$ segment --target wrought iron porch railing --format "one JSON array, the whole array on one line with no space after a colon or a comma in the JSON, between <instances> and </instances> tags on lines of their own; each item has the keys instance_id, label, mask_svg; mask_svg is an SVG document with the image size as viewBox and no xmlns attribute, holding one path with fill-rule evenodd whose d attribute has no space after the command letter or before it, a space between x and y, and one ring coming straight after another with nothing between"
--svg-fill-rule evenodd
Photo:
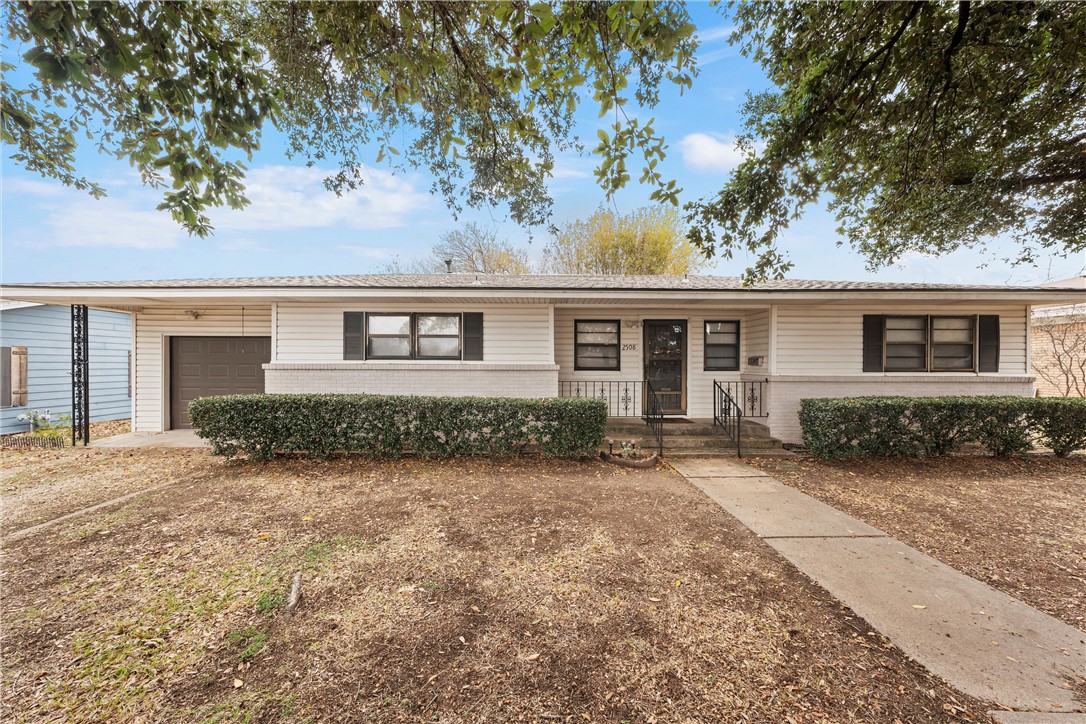
<instances>
[{"instance_id":1,"label":"wrought iron porch railing","mask_svg":"<svg viewBox=\"0 0 1086 724\"><path fill-rule=\"evenodd\" d=\"M90 404L89 389L90 381L89 361L89 314L87 305L71 305L71 357L72 395L72 446L76 444L77 439L81 439L85 447L89 444Z\"/></svg>"},{"instance_id":2,"label":"wrought iron porch railing","mask_svg":"<svg viewBox=\"0 0 1086 724\"><path fill-rule=\"evenodd\" d=\"M663 436L664 414L660 398L653 388L651 383L646 379L644 383L645 397L645 411L643 416L646 423L655 438L659 457L663 458Z\"/></svg>"},{"instance_id":3,"label":"wrought iron porch railing","mask_svg":"<svg viewBox=\"0 0 1086 724\"><path fill-rule=\"evenodd\" d=\"M713 390L714 402L713 406L714 426L718 423L736 446L738 458L742 458L741 442L743 410L736 402L733 396L733 389L720 381L714 381Z\"/></svg>"},{"instance_id":4,"label":"wrought iron porch railing","mask_svg":"<svg viewBox=\"0 0 1086 724\"><path fill-rule=\"evenodd\" d=\"M559 397L589 397L603 400L608 404L608 417L642 417L643 403L644 380L576 381L559 381Z\"/></svg>"},{"instance_id":5,"label":"wrought iron porch railing","mask_svg":"<svg viewBox=\"0 0 1086 724\"><path fill-rule=\"evenodd\" d=\"M714 387L718 385L729 392L734 403L741 409L745 418L763 418L769 416L767 402L768 380L762 381L720 381L714 380Z\"/></svg>"}]
</instances>

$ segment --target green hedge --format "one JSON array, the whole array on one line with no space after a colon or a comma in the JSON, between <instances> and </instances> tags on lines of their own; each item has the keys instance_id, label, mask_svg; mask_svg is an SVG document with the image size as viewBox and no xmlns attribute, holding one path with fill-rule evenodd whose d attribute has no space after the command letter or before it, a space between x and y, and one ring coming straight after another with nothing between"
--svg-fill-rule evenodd
<instances>
[{"instance_id":1,"label":"green hedge","mask_svg":"<svg viewBox=\"0 0 1086 724\"><path fill-rule=\"evenodd\" d=\"M606 404L601 400L568 398L524 399L512 398L391 396L317 394L303 395L262 394L199 398L189 404L189 414L197 435L211 442L214 454L230 456L240 452L265 460L280 452L303 452L322 459L337 453L359 454L373 457L396 458L408 450L427 457L517 454L533 442L547 456L570 457L594 453L603 439L607 418Z\"/></svg>"},{"instance_id":2,"label":"green hedge","mask_svg":"<svg viewBox=\"0 0 1086 724\"><path fill-rule=\"evenodd\" d=\"M961 448L967 442L978 442L994 455L1007 455L1031 450L1035 442L1053 449L1058 456L1065 457L1073 451L1086 448L1086 400L1062 398L984 397L856 397L802 399L799 416L806 448L815 455L827 459L851 456L894 457L940 456Z\"/></svg>"}]
</instances>

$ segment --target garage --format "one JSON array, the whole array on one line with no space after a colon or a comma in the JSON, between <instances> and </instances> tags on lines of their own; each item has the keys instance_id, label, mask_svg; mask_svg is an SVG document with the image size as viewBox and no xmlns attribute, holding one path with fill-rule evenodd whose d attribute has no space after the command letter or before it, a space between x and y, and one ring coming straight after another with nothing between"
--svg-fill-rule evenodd
<instances>
[{"instance_id":1,"label":"garage","mask_svg":"<svg viewBox=\"0 0 1086 724\"><path fill-rule=\"evenodd\" d=\"M202 397L218 395L264 393L264 364L271 361L271 337L215 337L177 336L170 338L170 413L171 429L191 428L187 411L188 405L192 400Z\"/></svg>"}]
</instances>

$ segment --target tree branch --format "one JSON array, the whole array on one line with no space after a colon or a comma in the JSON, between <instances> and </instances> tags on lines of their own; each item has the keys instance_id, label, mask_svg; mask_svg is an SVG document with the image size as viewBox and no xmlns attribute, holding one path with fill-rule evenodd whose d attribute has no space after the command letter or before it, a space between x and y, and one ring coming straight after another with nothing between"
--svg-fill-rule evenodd
<instances>
[{"instance_id":1,"label":"tree branch","mask_svg":"<svg viewBox=\"0 0 1086 724\"><path fill-rule=\"evenodd\" d=\"M1040 185L1055 183L1062 183L1086 180L1086 170L1054 174L1021 176L1004 178L999 184L998 189L1008 191ZM960 176L949 179L947 183L952 186L967 186L976 182L976 176Z\"/></svg>"},{"instance_id":2,"label":"tree branch","mask_svg":"<svg viewBox=\"0 0 1086 724\"><path fill-rule=\"evenodd\" d=\"M883 54L891 50L900 39L904 32L914 19L924 5L924 3L918 1L913 3L909 13L892 37L881 47L861 62L860 67L856 70L845 84L844 87L846 89L854 83L872 62Z\"/></svg>"},{"instance_id":3,"label":"tree branch","mask_svg":"<svg viewBox=\"0 0 1086 724\"><path fill-rule=\"evenodd\" d=\"M959 3L958 23L950 44L944 54L944 70L947 77L946 81L947 87L950 84L952 72L952 57L957 50L963 38L970 14L970 2L963 1Z\"/></svg>"}]
</instances>

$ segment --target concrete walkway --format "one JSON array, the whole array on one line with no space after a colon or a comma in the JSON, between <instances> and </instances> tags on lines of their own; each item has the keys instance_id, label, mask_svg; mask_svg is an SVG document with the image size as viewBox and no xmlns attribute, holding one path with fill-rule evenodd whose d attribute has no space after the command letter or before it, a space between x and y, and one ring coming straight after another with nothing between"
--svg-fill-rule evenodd
<instances>
[{"instance_id":1,"label":"concrete walkway","mask_svg":"<svg viewBox=\"0 0 1086 724\"><path fill-rule=\"evenodd\" d=\"M1075 700L1068 683L1072 676L1086 677L1086 634L947 566L872 527L786 485L752 467L735 461L686 459L669 461L673 467L797 567L894 642L902 651L963 692L1020 712L1082 712L1085 703ZM1084 722L1086 717L1071 713L1059 720Z\"/></svg>"},{"instance_id":2,"label":"concrete walkway","mask_svg":"<svg viewBox=\"0 0 1086 724\"><path fill-rule=\"evenodd\" d=\"M208 442L196 436L195 432L190 429L180 429L163 432L132 432L117 435L90 442L90 447L120 448L197 448L210 447Z\"/></svg>"}]
</instances>

